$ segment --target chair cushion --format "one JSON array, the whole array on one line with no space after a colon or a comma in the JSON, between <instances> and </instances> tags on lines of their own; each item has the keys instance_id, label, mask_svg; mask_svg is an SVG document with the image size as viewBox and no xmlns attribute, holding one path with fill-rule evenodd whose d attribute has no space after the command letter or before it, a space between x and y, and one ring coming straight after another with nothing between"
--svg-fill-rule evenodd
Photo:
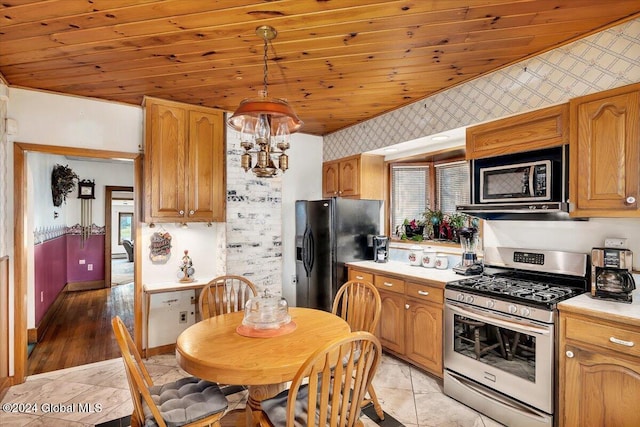
<instances>
[{"instance_id":1,"label":"chair cushion","mask_svg":"<svg viewBox=\"0 0 640 427\"><path fill-rule=\"evenodd\" d=\"M288 394L289 390L284 390L274 397L261 402L262 410L274 427L286 427L286 410L288 399ZM299 389L296 397L294 425L297 427L303 427L307 426L308 403L308 385L302 385Z\"/></svg>"},{"instance_id":2,"label":"chair cushion","mask_svg":"<svg viewBox=\"0 0 640 427\"><path fill-rule=\"evenodd\" d=\"M227 408L227 400L217 384L202 380L195 377L186 377L174 382L150 387L149 391L165 422L170 427L178 427L206 417L213 414L223 411ZM143 402L145 417L145 427L158 426L149 407Z\"/></svg>"}]
</instances>

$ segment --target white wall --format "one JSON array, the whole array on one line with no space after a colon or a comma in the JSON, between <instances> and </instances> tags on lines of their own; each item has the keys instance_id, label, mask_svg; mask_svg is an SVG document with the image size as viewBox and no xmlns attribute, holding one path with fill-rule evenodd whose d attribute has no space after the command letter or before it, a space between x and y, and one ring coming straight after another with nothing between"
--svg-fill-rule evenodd
<instances>
[{"instance_id":1,"label":"white wall","mask_svg":"<svg viewBox=\"0 0 640 427\"><path fill-rule=\"evenodd\" d=\"M130 152L138 152L142 146L143 124L142 107L85 98L14 88L9 88L9 99L8 117L17 121L19 132L13 141L50 145Z\"/></svg>"},{"instance_id":2,"label":"white wall","mask_svg":"<svg viewBox=\"0 0 640 427\"><path fill-rule=\"evenodd\" d=\"M288 302L290 306L296 306L296 299L295 284L291 281L296 272L295 265L295 201L319 199L322 197L322 137L301 134L294 136L289 152L290 160L290 169L282 176L282 255L283 259L282 276L282 295Z\"/></svg>"}]
</instances>

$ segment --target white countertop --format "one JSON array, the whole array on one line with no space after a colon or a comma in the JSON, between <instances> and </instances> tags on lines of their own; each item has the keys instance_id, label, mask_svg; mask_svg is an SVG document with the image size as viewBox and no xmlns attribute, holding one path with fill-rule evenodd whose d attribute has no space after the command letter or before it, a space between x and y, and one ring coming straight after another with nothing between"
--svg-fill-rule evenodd
<instances>
[{"instance_id":1,"label":"white countertop","mask_svg":"<svg viewBox=\"0 0 640 427\"><path fill-rule=\"evenodd\" d=\"M581 313L611 317L617 320L626 321L637 324L640 323L640 289L636 289L632 295L632 303L630 304L621 302L609 301L591 297L591 294L588 292L564 301L558 304L558 308L561 312L564 308L569 311L581 312Z\"/></svg>"},{"instance_id":2,"label":"white countertop","mask_svg":"<svg viewBox=\"0 0 640 427\"><path fill-rule=\"evenodd\" d=\"M179 280L173 281L162 282L152 283L147 283L143 284L143 291L146 293L153 293L170 292L184 290L189 290L198 288L202 287L207 284L210 280L202 279L197 279L192 282L180 282Z\"/></svg>"},{"instance_id":3,"label":"white countertop","mask_svg":"<svg viewBox=\"0 0 640 427\"><path fill-rule=\"evenodd\" d=\"M412 266L406 263L402 263L397 261L389 261L385 263L380 263L372 261L360 261L356 262L347 262L347 266L366 268L366 269L378 271L382 273L396 274L445 283L450 281L459 280L465 277L454 272L451 268L442 270L433 268L428 268L420 266Z\"/></svg>"}]
</instances>

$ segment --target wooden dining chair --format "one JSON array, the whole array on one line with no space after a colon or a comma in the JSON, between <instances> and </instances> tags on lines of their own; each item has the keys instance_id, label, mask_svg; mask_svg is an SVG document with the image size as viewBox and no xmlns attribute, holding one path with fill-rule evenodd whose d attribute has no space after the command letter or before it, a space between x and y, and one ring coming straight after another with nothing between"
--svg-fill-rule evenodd
<instances>
[{"instance_id":1,"label":"wooden dining chair","mask_svg":"<svg viewBox=\"0 0 640 427\"><path fill-rule=\"evenodd\" d=\"M131 417L131 427L148 426L166 427L168 425L190 426L195 427L207 426L220 427L220 421L227 407L227 400L217 384L194 377L185 377L174 382L158 385L154 384L130 335L123 321L117 316L112 319L112 326L122 357L133 402L134 410Z\"/></svg>"},{"instance_id":2,"label":"wooden dining chair","mask_svg":"<svg viewBox=\"0 0 640 427\"><path fill-rule=\"evenodd\" d=\"M262 401L262 412L257 415L261 427L294 427L298 426L319 427L343 427L364 426L360 420L361 410L361 402L379 365L381 353L381 345L378 339L370 332L358 331L333 341L315 351L299 369L289 388L273 398Z\"/></svg>"},{"instance_id":3,"label":"wooden dining chair","mask_svg":"<svg viewBox=\"0 0 640 427\"><path fill-rule=\"evenodd\" d=\"M202 320L215 316L231 312L235 312L243 310L246 302L252 297L257 296L256 288L254 284L244 277L235 275L223 275L213 279L201 290L199 298L199 308Z\"/></svg>"},{"instance_id":4,"label":"wooden dining chair","mask_svg":"<svg viewBox=\"0 0 640 427\"><path fill-rule=\"evenodd\" d=\"M363 331L374 333L380 319L381 307L381 299L377 289L371 282L356 280L350 280L343 284L336 294L332 307L332 313L337 315L344 319L349 325L352 331ZM384 420L384 413L379 402L373 386L374 385L370 385L368 390L369 398L363 399L363 406L373 403L374 409L380 420Z\"/></svg>"}]
</instances>

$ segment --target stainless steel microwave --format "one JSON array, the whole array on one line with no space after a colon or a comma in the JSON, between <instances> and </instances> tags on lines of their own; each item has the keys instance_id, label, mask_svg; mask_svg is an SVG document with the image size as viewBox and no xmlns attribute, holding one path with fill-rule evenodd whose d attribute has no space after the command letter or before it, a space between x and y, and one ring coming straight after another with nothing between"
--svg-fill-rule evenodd
<instances>
[{"instance_id":1,"label":"stainless steel microwave","mask_svg":"<svg viewBox=\"0 0 640 427\"><path fill-rule=\"evenodd\" d=\"M487 158L470 160L471 195L471 205L456 206L457 211L488 219L558 219L558 213L568 217L568 145ZM540 213L551 214L542 217Z\"/></svg>"},{"instance_id":2,"label":"stainless steel microwave","mask_svg":"<svg viewBox=\"0 0 640 427\"><path fill-rule=\"evenodd\" d=\"M551 200L552 173L550 160L539 160L522 163L485 167L479 167L479 183L480 187L479 198L479 203L502 202L514 202L547 201Z\"/></svg>"}]
</instances>

